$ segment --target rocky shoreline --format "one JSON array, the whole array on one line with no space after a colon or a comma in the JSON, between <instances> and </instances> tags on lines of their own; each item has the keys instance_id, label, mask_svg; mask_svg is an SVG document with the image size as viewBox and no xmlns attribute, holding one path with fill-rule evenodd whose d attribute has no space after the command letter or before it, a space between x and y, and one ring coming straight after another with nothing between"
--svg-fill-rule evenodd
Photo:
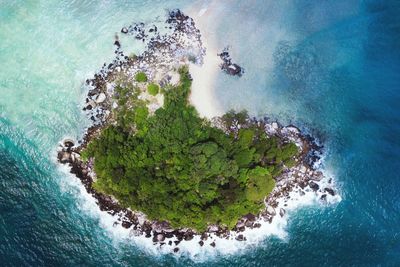
<instances>
[{"instance_id":1,"label":"rocky shoreline","mask_svg":"<svg viewBox=\"0 0 400 267\"><path fill-rule=\"evenodd\" d=\"M145 72L150 81L157 81L161 87L176 82L176 69L180 66L192 63L201 65L206 51L202 44L200 31L196 27L193 19L185 15L179 10L168 11L167 20L161 25L138 23L122 28L121 34L147 43L146 50L140 55L126 55L122 49L123 43L117 35L115 43L116 48L115 52L116 56L113 62L109 64L104 64L102 69L86 82L89 88L84 109L93 124L77 144L72 140L67 139L60 145L57 156L60 163L69 165L72 173L80 179L85 187L87 192L95 198L101 210L116 216L115 224L129 229L134 236L144 236L153 240L154 244L170 246L175 253L179 250L178 244L183 240L190 241L196 236L200 237L199 245L203 246L206 240L214 236L242 241L246 240L246 236L242 232L249 228L257 228L261 226L260 221L271 222L275 216L284 216L286 212L283 207L278 207L278 203L287 201L290 197L289 193L295 191L303 192L310 189L321 194L322 202L329 195L336 195L335 190L331 186L323 187L318 184L323 177L323 173L317 169L317 164L322 154L322 148L310 135L305 135L295 126L283 126L266 118L260 120L255 118L248 120L246 124L256 124L264 129L271 136L277 136L283 142L294 142L299 147L301 154L296 160L295 166L285 169L280 176L276 178L276 186L272 193L265 199L266 208L258 215L249 214L240 219L232 231L213 225L205 233L197 233L190 229L172 229L167 222L149 221L144 214L123 207L112 197L96 191L92 186L96 178L93 168L93 158L85 162L81 160L80 153L86 146L92 138L96 137L105 126L114 123L113 110L119 107L113 97L116 81L122 79L134 84L134 75L139 72ZM228 51L224 51L219 55L228 68L232 64ZM154 110L161 106L160 101L150 98L150 108ZM233 132L247 125L237 125L236 129L222 129L228 132ZM220 127L216 117L213 121L215 126ZM240 70L236 75L241 75L243 69L238 66ZM213 240L209 245L217 246Z\"/></svg>"}]
</instances>

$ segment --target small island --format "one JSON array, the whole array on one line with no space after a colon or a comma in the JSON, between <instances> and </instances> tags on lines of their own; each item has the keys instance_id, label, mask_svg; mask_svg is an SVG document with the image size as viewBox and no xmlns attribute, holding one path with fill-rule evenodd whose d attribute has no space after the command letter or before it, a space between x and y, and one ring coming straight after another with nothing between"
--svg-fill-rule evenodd
<instances>
[{"instance_id":1,"label":"small island","mask_svg":"<svg viewBox=\"0 0 400 267\"><path fill-rule=\"evenodd\" d=\"M233 233L236 240L242 241L246 239L242 232L247 228L260 227L260 220L271 222L276 215L284 216L285 208L275 209L281 200L289 197L290 191L308 188L322 193L321 200L336 193L331 187L320 188L318 182L324 177L314 164L320 159L322 146L318 145L312 137L304 134L294 126L283 126L266 118L252 118L244 111L230 111L211 120L201 117L189 100L192 82L188 64L202 64L202 58L206 51L201 41L201 35L193 20L177 9L168 12L164 28L167 32L160 34L161 25L134 24L122 29L121 33L148 42L146 50L140 55L125 55L122 49L123 40L116 39L115 61L105 64L100 72L86 82L89 88L84 109L93 123L77 146L73 140L64 140L58 154L59 162L71 165L71 172L81 179L87 190L96 198L101 209L119 217L116 223L132 230L134 234L152 238L155 244L175 246L182 240L191 240L195 234L201 236L200 246L212 233L227 238ZM229 54L225 51L220 57L230 62ZM174 237L174 242L165 240Z\"/></svg>"},{"instance_id":2,"label":"small island","mask_svg":"<svg viewBox=\"0 0 400 267\"><path fill-rule=\"evenodd\" d=\"M273 177L279 176L284 168L295 165L295 158L298 154L298 147L292 142L287 143L276 137L268 137L260 123L247 123L248 117L245 112L238 113L230 112L220 118L220 127L212 126L210 121L200 118L194 107L187 102L190 93L191 79L187 68L183 67L179 70L180 82L175 86L167 86L163 88L164 104L151 115L145 101L138 97L145 88L151 96L156 92L154 84L144 82L140 75L136 75L136 80L145 83L139 87L132 87L130 83L116 85L116 98L118 106L113 115L114 123L102 130L98 138L92 140L81 154L83 160L94 159L94 169L97 179L93 186L97 191L112 195L125 207L144 212L152 220L168 221L174 228L188 227L200 232L206 230L209 225L216 224L232 229L240 218L249 213L258 214L264 205L264 198L273 190L275 183Z\"/></svg>"}]
</instances>

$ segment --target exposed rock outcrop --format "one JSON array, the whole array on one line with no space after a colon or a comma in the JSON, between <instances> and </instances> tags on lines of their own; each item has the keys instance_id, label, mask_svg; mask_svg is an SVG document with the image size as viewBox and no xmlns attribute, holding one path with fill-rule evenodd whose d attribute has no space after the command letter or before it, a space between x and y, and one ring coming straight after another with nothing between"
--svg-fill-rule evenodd
<instances>
[{"instance_id":1,"label":"exposed rock outcrop","mask_svg":"<svg viewBox=\"0 0 400 267\"><path fill-rule=\"evenodd\" d=\"M240 77L244 73L244 69L237 64L232 62L231 56L230 56L228 47L226 47L222 52L217 55L222 59L223 63L220 66L223 71L228 74L234 76L238 76Z\"/></svg>"}]
</instances>

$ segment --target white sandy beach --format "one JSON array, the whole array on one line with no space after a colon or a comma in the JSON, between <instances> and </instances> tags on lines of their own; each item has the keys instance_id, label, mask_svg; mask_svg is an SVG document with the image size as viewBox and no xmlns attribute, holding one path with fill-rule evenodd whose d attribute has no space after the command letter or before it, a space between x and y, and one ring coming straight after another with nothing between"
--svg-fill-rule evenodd
<instances>
[{"instance_id":1,"label":"white sandy beach","mask_svg":"<svg viewBox=\"0 0 400 267\"><path fill-rule=\"evenodd\" d=\"M210 7L206 8L194 8L186 12L194 19L196 26L200 29L203 43L206 48L206 54L204 58L204 64L201 66L190 64L190 72L193 78L192 89L190 100L191 104L195 106L200 115L207 118L211 118L223 114L223 110L215 95L215 82L217 78L217 74L221 71L219 65L221 61L217 55L219 51L218 48L206 26L206 21L209 20Z\"/></svg>"}]
</instances>

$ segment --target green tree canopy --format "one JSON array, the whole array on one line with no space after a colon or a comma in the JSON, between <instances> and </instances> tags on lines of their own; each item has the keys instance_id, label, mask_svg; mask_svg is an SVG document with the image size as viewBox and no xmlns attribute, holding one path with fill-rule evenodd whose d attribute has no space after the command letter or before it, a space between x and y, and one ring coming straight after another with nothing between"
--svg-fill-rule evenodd
<instances>
[{"instance_id":1,"label":"green tree canopy","mask_svg":"<svg viewBox=\"0 0 400 267\"><path fill-rule=\"evenodd\" d=\"M138 82L147 82L148 79L147 76L144 72L138 72L135 76L135 80Z\"/></svg>"},{"instance_id":2,"label":"green tree canopy","mask_svg":"<svg viewBox=\"0 0 400 267\"><path fill-rule=\"evenodd\" d=\"M146 213L150 219L166 220L174 227L189 227L203 232L209 224L220 224L230 228L234 227L238 219L249 213L257 214L263 206L263 200L273 190L275 183L273 177L279 175L284 165L291 162L298 151L293 143L284 143L276 137L270 137L256 124L250 124L234 133L230 134L210 125L210 121L200 118L194 107L188 104L191 82L191 78L186 67L179 70L181 77L180 84L174 87L170 86L164 90L164 106L156 111L151 117L144 102L138 100L136 89L117 88L117 101L124 104L114 111L117 122L102 130L100 136L90 142L83 154L84 158L93 157L97 180L94 185L95 189L115 196L122 205ZM243 124L249 119L246 112L228 112L222 119L227 129Z\"/></svg>"},{"instance_id":3,"label":"green tree canopy","mask_svg":"<svg viewBox=\"0 0 400 267\"><path fill-rule=\"evenodd\" d=\"M150 83L147 88L148 91L150 95L154 96L158 94L159 92L159 87L158 85L154 83Z\"/></svg>"}]
</instances>

